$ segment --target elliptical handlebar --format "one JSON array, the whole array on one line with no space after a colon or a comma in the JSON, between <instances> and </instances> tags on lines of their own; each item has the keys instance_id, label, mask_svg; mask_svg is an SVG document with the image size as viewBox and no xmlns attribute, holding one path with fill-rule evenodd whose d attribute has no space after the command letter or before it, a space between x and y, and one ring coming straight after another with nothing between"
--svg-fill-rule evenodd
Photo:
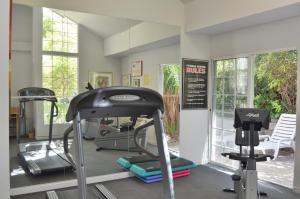
<instances>
[{"instance_id":1,"label":"elliptical handlebar","mask_svg":"<svg viewBox=\"0 0 300 199\"><path fill-rule=\"evenodd\" d=\"M137 147L138 148L143 152L154 158L158 159L160 157L156 155L147 150L139 144L138 140L138 136L140 132L144 129L153 125L154 125L154 121L152 119L151 121L138 127L134 130L134 142Z\"/></svg>"},{"instance_id":2,"label":"elliptical handlebar","mask_svg":"<svg viewBox=\"0 0 300 199\"><path fill-rule=\"evenodd\" d=\"M69 135L73 130L73 125L72 125L66 129L64 133L63 142L63 144L64 152L70 163L72 164L73 168L76 168L76 164L72 157L71 153L69 151L69 145L68 138L69 140Z\"/></svg>"},{"instance_id":3,"label":"elliptical handlebar","mask_svg":"<svg viewBox=\"0 0 300 199\"><path fill-rule=\"evenodd\" d=\"M58 107L56 103L54 103L54 106L55 110L53 116L53 117L57 117L58 115Z\"/></svg>"}]
</instances>

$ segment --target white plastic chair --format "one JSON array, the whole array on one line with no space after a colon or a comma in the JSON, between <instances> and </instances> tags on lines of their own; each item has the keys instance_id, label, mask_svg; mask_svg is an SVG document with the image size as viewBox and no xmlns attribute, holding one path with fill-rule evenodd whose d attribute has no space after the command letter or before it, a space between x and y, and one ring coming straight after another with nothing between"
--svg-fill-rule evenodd
<instances>
[{"instance_id":1,"label":"white plastic chair","mask_svg":"<svg viewBox=\"0 0 300 199\"><path fill-rule=\"evenodd\" d=\"M274 158L275 160L278 156L280 149L285 148L293 148L295 151L295 145L296 125L296 114L282 114L279 119L275 127L271 136L264 136L265 140L264 141L260 143L261 144L254 149L256 150L260 150L265 154L266 154L266 150L274 150Z\"/></svg>"}]
</instances>

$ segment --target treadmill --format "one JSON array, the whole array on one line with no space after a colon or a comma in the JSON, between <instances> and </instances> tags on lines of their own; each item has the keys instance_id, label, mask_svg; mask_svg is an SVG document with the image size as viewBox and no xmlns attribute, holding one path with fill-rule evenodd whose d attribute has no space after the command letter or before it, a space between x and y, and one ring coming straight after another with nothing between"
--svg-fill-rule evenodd
<instances>
[{"instance_id":1,"label":"treadmill","mask_svg":"<svg viewBox=\"0 0 300 199\"><path fill-rule=\"evenodd\" d=\"M17 136L18 150L18 155L22 162L22 164L33 176L56 172L65 171L73 168L72 164L69 161L65 155L62 147L58 147L52 141L53 118L58 115L58 109L56 104L57 100L53 91L49 89L37 87L27 87L29 88L24 88L18 91L19 99L20 114L19 123L23 128L26 134L26 103L35 101L50 102L51 104L50 116L49 127L49 136L48 141L40 141L21 143L20 140L20 127Z\"/></svg>"},{"instance_id":2,"label":"treadmill","mask_svg":"<svg viewBox=\"0 0 300 199\"><path fill-rule=\"evenodd\" d=\"M76 168L78 188L58 191L49 191L45 194L47 199L64 199L68 198L77 199L116 199L117 197L112 193L102 184L95 184L97 185L87 187L85 165L82 141L81 120L85 119L109 117L146 117L153 120L142 126L144 127L139 127L139 131L135 131L135 139L142 129L154 125L158 147L159 156L158 157L144 149L142 150L150 155L159 158L162 169L164 195L164 199L175 199L173 180L167 142L164 131L162 117L162 113L164 110L163 100L160 94L150 89L142 88L120 87L108 87L93 90L82 93L72 99L66 117L67 122L73 121L73 126L65 133L64 140L66 140L69 133L73 130L74 132L74 140L76 156L76 161L74 161ZM71 163L74 159L69 159ZM143 148L139 144L138 147ZM69 154L67 157L71 157Z\"/></svg>"}]
</instances>

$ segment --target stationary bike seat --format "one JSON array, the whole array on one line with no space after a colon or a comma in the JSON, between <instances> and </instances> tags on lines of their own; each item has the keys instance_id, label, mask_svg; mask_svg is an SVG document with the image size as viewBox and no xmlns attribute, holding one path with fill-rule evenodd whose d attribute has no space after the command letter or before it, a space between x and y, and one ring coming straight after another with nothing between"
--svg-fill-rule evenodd
<instances>
[{"instance_id":1,"label":"stationary bike seat","mask_svg":"<svg viewBox=\"0 0 300 199\"><path fill-rule=\"evenodd\" d=\"M244 162L248 160L249 158L250 160L250 158L249 154L244 154L236 153L230 152L232 153L222 153L222 156L227 157L230 159ZM272 159L275 157L272 155L256 154L255 155L254 160L255 158L256 162L261 162L266 161L269 159L267 158Z\"/></svg>"}]
</instances>

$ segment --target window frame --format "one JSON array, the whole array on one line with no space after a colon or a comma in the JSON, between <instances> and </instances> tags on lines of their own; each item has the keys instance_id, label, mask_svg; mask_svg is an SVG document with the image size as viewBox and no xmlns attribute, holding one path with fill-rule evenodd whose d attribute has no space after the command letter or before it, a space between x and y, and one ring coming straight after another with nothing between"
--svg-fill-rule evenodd
<instances>
[{"instance_id":1,"label":"window frame","mask_svg":"<svg viewBox=\"0 0 300 199\"><path fill-rule=\"evenodd\" d=\"M210 90L211 92L211 101L212 101L210 114L209 117L209 132L208 141L209 139L208 148L208 162L214 165L222 167L228 169L236 169L226 164L223 164L212 159L213 154L212 153L212 147L220 147L228 149L232 149L231 148L221 145L217 145L212 143L212 132L215 130L219 130L223 131L222 134L222 139L223 141L223 137L224 131L231 133L232 133L236 132L233 130L221 128L213 127L213 118L214 114L213 111L215 107L216 85L216 65L217 61L221 61L233 59L234 61L235 72L234 77L233 75L235 84L237 84L236 60L240 58L247 58L247 72L248 76L247 81L249 91L244 95L237 94L237 89L235 88L233 94L224 94L224 89L222 95L231 95L235 96L234 100L236 105L236 96L243 96L247 96L247 106L252 108L253 104L252 102L251 104L251 94L253 93L248 92L253 88L254 84L254 81L253 83L254 78L251 78L250 75L252 76L253 72L252 73L253 68L252 66L253 60L252 62L253 56L251 55L239 55L241 56L224 57L212 59L211 64L212 62L212 74L211 72L212 85ZM224 104L223 103L222 109L223 114L224 112ZM224 79L224 77L221 78ZM223 124L223 119L222 122ZM224 87L224 83L223 86ZM224 99L223 102L224 103Z\"/></svg>"},{"instance_id":2,"label":"window frame","mask_svg":"<svg viewBox=\"0 0 300 199\"><path fill-rule=\"evenodd\" d=\"M50 9L50 10L58 15L63 18L66 18L76 24L77 28L77 52L71 52L57 51L51 50L53 51L48 51L43 49L43 45L44 39L42 34L41 37L41 46L42 44L41 53L41 61L42 59L41 68L41 83L43 86L44 81L43 74L43 56L45 55L49 56L53 56L69 58L69 57L78 59L77 60L77 74L76 79L77 91L75 92L79 93L79 68L80 70L79 63L79 36L80 38L79 29L79 24L69 18L68 17L56 12L53 10L49 8L47 8L45 9ZM47 113L45 113L44 106L41 107L43 107L42 111L43 115L43 121L44 125L48 125L48 121L45 121L45 114L49 114ZM42 10L46 7L43 7L41 10L42 14L41 15L42 21L41 19L42 33L44 24L43 20L44 14L44 10ZM66 121L60 122L56 122L54 118L53 124L64 124L68 123ZM74 96L57 96L58 98L65 97L70 98ZM52 21L54 21L53 18ZM54 32L53 29L52 32Z\"/></svg>"}]
</instances>

